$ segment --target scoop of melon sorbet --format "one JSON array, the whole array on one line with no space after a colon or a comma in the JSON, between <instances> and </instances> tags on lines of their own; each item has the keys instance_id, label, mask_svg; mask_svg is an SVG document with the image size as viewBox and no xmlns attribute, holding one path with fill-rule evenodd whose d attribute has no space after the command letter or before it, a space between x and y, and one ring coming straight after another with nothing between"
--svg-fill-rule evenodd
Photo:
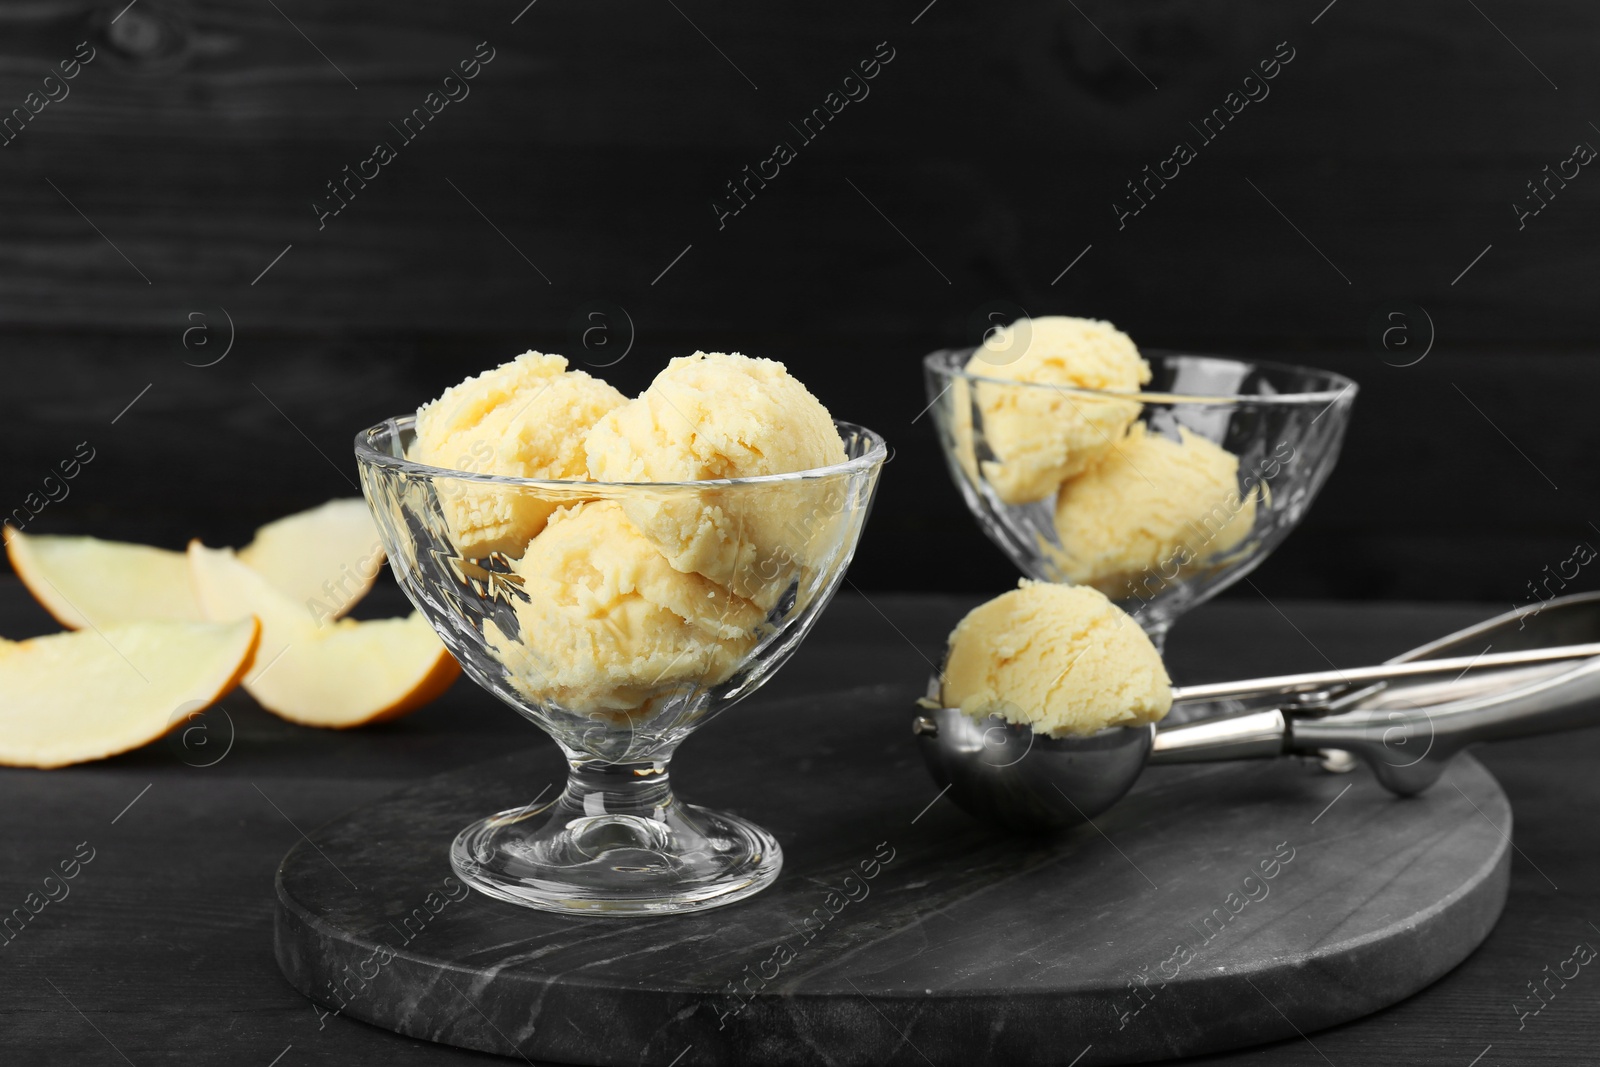
<instances>
[{"instance_id":1,"label":"scoop of melon sorbet","mask_svg":"<svg viewBox=\"0 0 1600 1067\"><path fill-rule=\"evenodd\" d=\"M407 451L408 458L431 466L482 474L554 480L585 479L584 441L591 428L604 415L627 401L614 387L581 371L568 371L565 357L529 351L502 365L459 383L417 411L414 440ZM437 483L441 507L457 551L465 558L478 558L497 551L516 558L543 526L559 502L534 492L479 482L443 480Z\"/></svg>"},{"instance_id":2,"label":"scoop of melon sorbet","mask_svg":"<svg viewBox=\"0 0 1600 1067\"><path fill-rule=\"evenodd\" d=\"M979 720L994 715L1051 736L1085 736L1109 727L1142 725L1162 719L1172 704L1171 684L1158 651L1138 624L1094 588L1023 580L1018 587L976 608L961 620L951 635L942 685L943 703Z\"/></svg>"},{"instance_id":3,"label":"scoop of melon sorbet","mask_svg":"<svg viewBox=\"0 0 1600 1067\"><path fill-rule=\"evenodd\" d=\"M585 444L589 477L605 482L685 482L788 474L844 463L846 450L828 410L779 362L739 354L701 353L672 360L639 397L604 415L590 432ZM676 570L703 576L768 610L792 583L805 586L807 573L817 557L836 543L833 531L842 517L837 485L827 479L787 480L763 486L706 486L693 491L633 492L620 500L625 514Z\"/></svg>"}]
</instances>

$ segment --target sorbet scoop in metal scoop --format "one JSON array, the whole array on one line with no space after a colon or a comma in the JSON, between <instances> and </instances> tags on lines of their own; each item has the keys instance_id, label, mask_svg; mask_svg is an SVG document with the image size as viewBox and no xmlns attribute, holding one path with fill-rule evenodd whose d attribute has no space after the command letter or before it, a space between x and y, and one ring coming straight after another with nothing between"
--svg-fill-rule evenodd
<instances>
[{"instance_id":1,"label":"sorbet scoop in metal scoop","mask_svg":"<svg viewBox=\"0 0 1600 1067\"><path fill-rule=\"evenodd\" d=\"M1174 703L1240 699L1273 707L1158 728L1153 725L1110 728L1082 737L1052 737L994 716L980 721L952 708L929 706L917 716L912 727L932 776L969 814L1019 829L1053 829L1083 822L1106 810L1132 787L1146 763L1175 763L1317 754L1328 749L1350 752L1368 763L1381 784L1401 796L1422 792L1434 783L1455 753L1475 742L1600 725L1600 645L1588 644L1529 649L1500 654L1391 663L1375 667L1173 689ZM1493 668L1519 670L1520 684L1490 688L1463 682L1431 687L1440 702L1415 706L1416 693L1382 688L1382 683L1431 675L1463 675ZM1529 682L1527 669L1554 663L1556 672L1540 671ZM930 688L937 703L938 680Z\"/></svg>"}]
</instances>

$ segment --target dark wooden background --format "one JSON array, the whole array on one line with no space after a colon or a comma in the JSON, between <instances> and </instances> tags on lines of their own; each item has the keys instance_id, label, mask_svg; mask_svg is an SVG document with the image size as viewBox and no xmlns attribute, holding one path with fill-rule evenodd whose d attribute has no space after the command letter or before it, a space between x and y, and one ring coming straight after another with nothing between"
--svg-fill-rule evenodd
<instances>
[{"instance_id":1,"label":"dark wooden background","mask_svg":"<svg viewBox=\"0 0 1600 1067\"><path fill-rule=\"evenodd\" d=\"M15 107L85 40L97 57L0 152L0 507L9 512L85 439L97 456L28 527L180 544L190 535L236 544L266 518L350 491L352 433L530 345L589 362L631 393L673 354L728 348L785 360L837 414L880 428L897 448L854 575L863 589L1000 588L1015 576L958 504L927 421L917 359L935 346L975 340L974 313L988 301L1111 318L1145 345L1266 355L1335 367L1363 386L1343 465L1301 530L1259 576L1264 591L1301 596L1527 600L1527 583L1600 534L1596 468L1597 176L1588 167L1520 231L1511 204L1582 140L1600 145L1599 8L1571 0L1513 6L1504 0L1115 2L708 3L704 0L477 3L120 0L0 5L0 115ZM1120 232L1111 205L1128 179L1158 160L1283 40L1296 56L1231 126ZM484 40L496 58L320 232L312 204L347 163L353 166ZM781 138L796 142L799 157L720 230L710 202ZM789 130L886 40L895 57L811 145ZM1369 342L1369 323L1404 303L1424 308L1437 336L1419 364L1429 327L1412 312L1413 347L1389 352ZM577 339L597 301L609 308L609 333Z\"/></svg>"}]
</instances>

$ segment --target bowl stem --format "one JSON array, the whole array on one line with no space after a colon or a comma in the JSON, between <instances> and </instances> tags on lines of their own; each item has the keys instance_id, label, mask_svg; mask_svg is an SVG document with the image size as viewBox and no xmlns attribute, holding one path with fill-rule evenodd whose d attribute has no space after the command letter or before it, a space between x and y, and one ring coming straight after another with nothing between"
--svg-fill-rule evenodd
<instances>
[{"instance_id":1,"label":"bowl stem","mask_svg":"<svg viewBox=\"0 0 1600 1067\"><path fill-rule=\"evenodd\" d=\"M611 762L567 750L570 769L565 789L554 801L509 810L472 824L461 832L452 849L452 864L464 881L492 897L548 911L637 915L683 911L730 903L760 890L775 878L781 865L781 848L768 832L740 818L682 803L673 792L669 772L670 752L644 761Z\"/></svg>"}]
</instances>

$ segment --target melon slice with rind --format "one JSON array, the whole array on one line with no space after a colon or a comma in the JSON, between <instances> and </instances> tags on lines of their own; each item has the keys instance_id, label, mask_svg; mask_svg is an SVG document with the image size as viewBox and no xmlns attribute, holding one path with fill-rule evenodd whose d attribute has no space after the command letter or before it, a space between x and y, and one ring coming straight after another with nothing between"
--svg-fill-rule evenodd
<instances>
[{"instance_id":1,"label":"melon slice with rind","mask_svg":"<svg viewBox=\"0 0 1600 1067\"><path fill-rule=\"evenodd\" d=\"M253 617L225 623L169 621L145 621L62 633L20 641L0 640L0 765L52 768L109 757L141 746L168 733L232 690L249 668L261 631Z\"/></svg>"},{"instance_id":2,"label":"melon slice with rind","mask_svg":"<svg viewBox=\"0 0 1600 1067\"><path fill-rule=\"evenodd\" d=\"M14 571L37 600L64 628L79 629L150 620L206 621L194 592L186 554L146 545L81 536L28 535L6 525L6 549ZM361 498L335 500L262 526L238 556L290 599L324 622L344 616L371 588L386 559L369 508Z\"/></svg>"},{"instance_id":3,"label":"melon slice with rind","mask_svg":"<svg viewBox=\"0 0 1600 1067\"><path fill-rule=\"evenodd\" d=\"M101 540L87 536L27 535L6 525L6 550L14 571L39 603L64 627L75 630L141 621L206 621L194 595L185 554L140 544Z\"/></svg>"},{"instance_id":4,"label":"melon slice with rind","mask_svg":"<svg viewBox=\"0 0 1600 1067\"><path fill-rule=\"evenodd\" d=\"M188 557L197 597L205 614L218 621L254 615L261 623L262 635L254 669L244 679L245 688L265 709L299 724L332 728L347 728L399 717L435 699L456 679L460 667L421 615L358 622L353 620L320 621L315 611L288 598L229 549L211 549L196 541L189 544Z\"/></svg>"},{"instance_id":5,"label":"melon slice with rind","mask_svg":"<svg viewBox=\"0 0 1600 1067\"><path fill-rule=\"evenodd\" d=\"M272 522L258 529L252 542L237 552L238 558L263 576L290 599L326 619L342 617L368 592L386 559L372 514L364 498L333 499L319 506Z\"/></svg>"}]
</instances>

